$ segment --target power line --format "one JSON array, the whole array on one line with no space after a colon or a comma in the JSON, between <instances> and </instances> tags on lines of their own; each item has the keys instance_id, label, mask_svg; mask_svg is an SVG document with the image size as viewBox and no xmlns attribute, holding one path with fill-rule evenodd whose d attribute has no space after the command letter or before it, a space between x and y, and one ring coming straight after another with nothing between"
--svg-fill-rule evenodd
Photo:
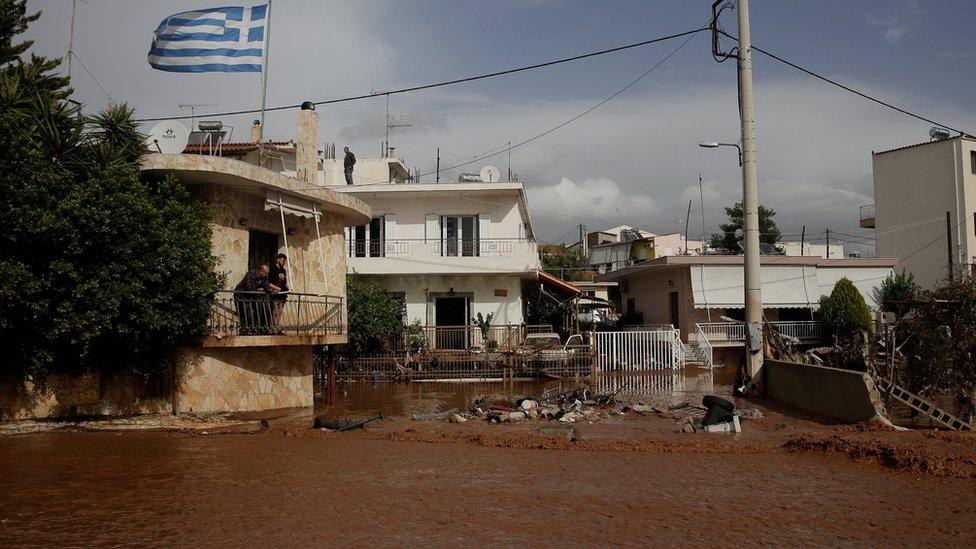
<instances>
[{"instance_id":1,"label":"power line","mask_svg":"<svg viewBox=\"0 0 976 549\"><path fill-rule=\"evenodd\" d=\"M87 67L78 56L77 54L72 51L70 55L76 59L83 69L102 92L110 101L114 101L114 99L99 82L89 70Z\"/></svg>"},{"instance_id":2,"label":"power line","mask_svg":"<svg viewBox=\"0 0 976 549\"><path fill-rule=\"evenodd\" d=\"M916 113L910 111L869 95L854 88L822 75L810 69L808 69L752 44L752 49L799 71L861 97L910 117L962 134L969 135L969 133ZM719 29L720 33L732 39L738 40L737 38Z\"/></svg>"},{"instance_id":3,"label":"power line","mask_svg":"<svg viewBox=\"0 0 976 549\"><path fill-rule=\"evenodd\" d=\"M316 106L340 103L418 91L512 74L551 66L631 49L695 34L709 27L703 27L679 33L607 49L541 63L473 76L434 83L380 92L313 102ZM240 115L260 112L262 109L245 109L247 110L230 111L200 115L204 117L216 117ZM136 119L137 122L150 122L168 120L176 120L189 118L187 115ZM275 111L298 108L302 104L293 104L266 108L265 112Z\"/></svg>"}]
</instances>

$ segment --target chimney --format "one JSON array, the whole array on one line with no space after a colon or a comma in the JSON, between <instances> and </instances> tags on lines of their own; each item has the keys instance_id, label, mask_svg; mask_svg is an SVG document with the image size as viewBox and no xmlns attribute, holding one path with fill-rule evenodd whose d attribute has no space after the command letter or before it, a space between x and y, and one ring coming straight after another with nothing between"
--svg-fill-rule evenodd
<instances>
[{"instance_id":1,"label":"chimney","mask_svg":"<svg viewBox=\"0 0 976 549\"><path fill-rule=\"evenodd\" d=\"M262 129L261 124L259 120L254 120L251 127L250 142L253 143L259 143L262 138Z\"/></svg>"},{"instance_id":2,"label":"chimney","mask_svg":"<svg viewBox=\"0 0 976 549\"><path fill-rule=\"evenodd\" d=\"M317 183L317 176L318 156L317 152L318 132L318 115L312 102L307 101L302 104L298 114L296 144L296 176L299 180L309 183Z\"/></svg>"}]
</instances>

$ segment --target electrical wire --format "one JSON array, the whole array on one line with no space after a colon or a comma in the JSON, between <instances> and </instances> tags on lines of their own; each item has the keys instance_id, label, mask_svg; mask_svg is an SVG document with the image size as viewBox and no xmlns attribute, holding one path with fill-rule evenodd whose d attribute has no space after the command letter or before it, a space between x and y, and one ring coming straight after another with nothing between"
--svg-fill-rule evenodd
<instances>
[{"instance_id":1,"label":"electrical wire","mask_svg":"<svg viewBox=\"0 0 976 549\"><path fill-rule=\"evenodd\" d=\"M81 65L84 70L96 85L102 92L110 101L114 101L114 99L106 90L94 76L91 72L78 56L77 54L72 51L71 56Z\"/></svg>"},{"instance_id":2,"label":"electrical wire","mask_svg":"<svg viewBox=\"0 0 976 549\"><path fill-rule=\"evenodd\" d=\"M754 45L750 48L758 52L808 75L875 103L896 111L907 116L956 132L962 135L970 135L970 133L913 112L867 94L847 85L808 69L777 55ZM720 33L732 39L738 40L735 36L731 35L725 31L719 30Z\"/></svg>"},{"instance_id":3,"label":"electrical wire","mask_svg":"<svg viewBox=\"0 0 976 549\"><path fill-rule=\"evenodd\" d=\"M580 60L640 47L695 34L710 27L702 27L696 29L625 45L545 62L473 76L386 91L313 102L316 106L340 103L412 92L453 85L513 74ZM247 109L243 110L198 115L198 117L218 117L257 113L262 109ZM149 122L169 120L189 119L189 115L173 116L136 119L135 122ZM293 104L266 108L264 112L270 112L298 108L302 104Z\"/></svg>"}]
</instances>

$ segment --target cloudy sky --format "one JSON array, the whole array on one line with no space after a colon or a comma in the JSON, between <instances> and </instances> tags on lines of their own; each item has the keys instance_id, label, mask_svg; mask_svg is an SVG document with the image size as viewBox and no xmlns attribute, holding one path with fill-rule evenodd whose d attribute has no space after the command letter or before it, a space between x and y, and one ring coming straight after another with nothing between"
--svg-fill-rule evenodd
<instances>
[{"instance_id":1,"label":"cloudy sky","mask_svg":"<svg viewBox=\"0 0 976 549\"><path fill-rule=\"evenodd\" d=\"M621 45L697 28L708 20L711 1L438 0L392 1L278 0L274 3L268 106L343 97L483 73ZM572 241L574 226L584 222L590 230L627 223L660 232L683 231L688 200L692 200L691 236L703 234L697 177L703 178L706 233L725 220L721 209L742 194L734 149L699 149L700 140L738 141L734 63L712 61L708 32L701 32L639 83L584 117L511 152L512 169L526 185L537 235L544 241ZM968 38L976 13L972 0L781 1L751 0L753 44L888 101L970 133L976 132L976 113L971 92L976 84L976 45ZM930 126L841 91L759 55L754 58L760 201L775 210L782 233L798 236L804 225L809 239L821 238L825 228L852 235L871 235L857 227L858 205L872 203L871 152L925 140ZM526 73L391 97L391 112L406 114L412 126L399 129L390 140L408 165L429 173L435 164L435 147L441 146L442 167L536 135L571 119L609 97L663 59L682 43L678 40ZM75 36L76 61L72 70L77 99L94 111L112 99L129 102L143 118L184 114L179 104L210 104L201 111L255 108L260 104L260 77L255 74L178 74L153 71L145 60L152 32L161 20L175 12L230 4L234 1L78 0ZM384 128L383 98L320 107L322 140L350 146L362 157L379 154ZM28 3L44 13L29 33L41 55L62 56L67 49L71 1L37 0ZM293 138L294 111L269 113L267 137ZM506 153L441 175L442 181L491 163L507 170ZM243 140L253 115L224 118ZM874 253L867 241L844 236L849 248ZM725 28L735 32L735 13L727 13Z\"/></svg>"}]
</instances>

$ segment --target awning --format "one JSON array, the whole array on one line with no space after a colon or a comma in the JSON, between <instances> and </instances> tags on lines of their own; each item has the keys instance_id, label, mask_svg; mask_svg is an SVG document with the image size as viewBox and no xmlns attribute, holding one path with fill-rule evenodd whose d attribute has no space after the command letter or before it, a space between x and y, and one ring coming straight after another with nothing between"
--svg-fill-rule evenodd
<instances>
[{"instance_id":1,"label":"awning","mask_svg":"<svg viewBox=\"0 0 976 549\"><path fill-rule=\"evenodd\" d=\"M582 290L571 284L557 277L540 270L538 271L539 279L544 289L563 299L573 298L581 294Z\"/></svg>"},{"instance_id":2,"label":"awning","mask_svg":"<svg viewBox=\"0 0 976 549\"><path fill-rule=\"evenodd\" d=\"M762 299L764 308L818 308L820 294L816 266L794 265L787 266L763 265L761 270L762 276ZM744 308L743 269L741 265L690 265L695 308Z\"/></svg>"},{"instance_id":3,"label":"awning","mask_svg":"<svg viewBox=\"0 0 976 549\"><path fill-rule=\"evenodd\" d=\"M296 197L284 195L269 194L265 203L265 210L272 210L277 211L279 208L279 195L281 202L281 208L285 214L306 218L315 218L315 212L313 202Z\"/></svg>"},{"instance_id":4,"label":"awning","mask_svg":"<svg viewBox=\"0 0 976 549\"><path fill-rule=\"evenodd\" d=\"M873 297L873 292L893 270L891 267L881 267L839 268L822 267L817 269L818 296L823 295L828 295L832 292L836 282L845 277L852 281L854 285L860 292L869 308L877 311L877 305Z\"/></svg>"}]
</instances>

